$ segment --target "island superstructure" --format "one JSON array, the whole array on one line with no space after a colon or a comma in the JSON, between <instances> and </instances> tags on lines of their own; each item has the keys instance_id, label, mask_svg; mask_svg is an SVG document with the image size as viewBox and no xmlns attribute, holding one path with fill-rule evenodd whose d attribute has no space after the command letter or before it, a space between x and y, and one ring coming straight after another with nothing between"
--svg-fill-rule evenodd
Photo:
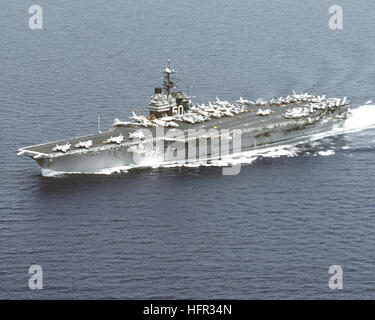
<instances>
[{"instance_id":1,"label":"island superstructure","mask_svg":"<svg viewBox=\"0 0 375 320\"><path fill-rule=\"evenodd\" d=\"M18 154L27 156L37 161L42 169L42 174L51 171L59 173L94 173L111 168L139 166L171 161L188 162L200 162L202 141L205 140L206 151L204 155L206 161L224 157L221 153L212 152L211 142L224 132L229 140L229 152L233 154L247 150L325 131L342 126L349 113L350 101L346 98L328 98L324 95L317 96L306 93L294 93L285 97L272 98L269 102L261 98L253 101L241 97L233 103L221 100L216 97L216 101L203 104L193 104L186 93L176 90L176 85L172 78L175 72L169 64L163 71L163 86L155 89L149 104L149 116L133 112L128 122L115 119L113 126L108 131L20 148ZM182 147L186 149L184 156L179 158L166 153ZM234 136L240 132L241 138L240 145L235 148ZM188 152L189 148L196 148L195 152ZM217 132L215 138L211 132Z\"/></svg>"}]
</instances>

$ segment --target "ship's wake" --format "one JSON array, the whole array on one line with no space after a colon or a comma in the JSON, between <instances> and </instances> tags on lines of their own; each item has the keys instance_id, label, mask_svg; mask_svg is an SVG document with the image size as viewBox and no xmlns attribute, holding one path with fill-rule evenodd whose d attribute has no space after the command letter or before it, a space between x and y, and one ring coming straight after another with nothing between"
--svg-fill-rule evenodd
<instances>
[{"instance_id":1,"label":"ship's wake","mask_svg":"<svg viewBox=\"0 0 375 320\"><path fill-rule=\"evenodd\" d=\"M109 175L115 173L123 173L133 169L146 168L152 168L197 167L207 166L208 167L225 167L243 164L251 164L258 160L266 158L294 157L303 155L312 156L330 156L341 150L352 148L346 143L345 138L359 133L363 131L375 128L375 105L371 104L365 104L351 110L351 114L345 122L343 127L320 133L288 141L287 143L282 143L242 152L238 154L234 154L218 160L204 161L199 161L191 163L176 163L155 161L155 158L152 157L145 161L141 164L110 168L94 172L73 172L69 174L90 174ZM69 173L57 172L46 169L42 169L42 175L50 177L64 175ZM344 139L337 139L340 137L344 137ZM375 139L372 140L375 146Z\"/></svg>"}]
</instances>

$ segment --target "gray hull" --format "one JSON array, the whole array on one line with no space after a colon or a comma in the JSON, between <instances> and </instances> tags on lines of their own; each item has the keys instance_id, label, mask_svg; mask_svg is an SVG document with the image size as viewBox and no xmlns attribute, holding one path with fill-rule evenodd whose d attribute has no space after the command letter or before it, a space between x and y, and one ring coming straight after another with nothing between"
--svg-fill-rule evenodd
<instances>
[{"instance_id":1,"label":"gray hull","mask_svg":"<svg viewBox=\"0 0 375 320\"><path fill-rule=\"evenodd\" d=\"M28 156L39 163L44 175L60 173L98 173L108 170L150 166L157 166L162 163L186 163L199 162L219 159L251 149L291 140L297 138L328 131L336 127L342 126L348 115L349 103L342 102L324 107L304 101L275 105L269 103L267 115L259 114L252 106L242 107L241 113L217 116L213 112L208 120L194 122L186 118L173 117L174 127L166 127L160 122L142 119L148 123L126 122L118 122L107 132L21 148L19 154ZM190 115L197 115L197 111L192 111ZM210 106L200 110L209 110ZM141 138L137 135L142 131Z\"/></svg>"},{"instance_id":2,"label":"gray hull","mask_svg":"<svg viewBox=\"0 0 375 320\"><path fill-rule=\"evenodd\" d=\"M314 96L307 93L290 95L286 97L273 98L268 102L260 98L254 102L241 98L235 104L216 98L216 102L198 105L192 104L189 96L181 91L174 91L175 85L171 77L176 72L168 65L162 73L163 88L156 88L149 104L149 117L132 113L132 121L122 122L116 119L112 128L107 132L21 148L18 154L27 156L38 162L44 175L51 173L97 173L106 170L148 166L157 166L162 163L193 163L219 159L248 150L326 131L343 124L347 117L350 104L347 98L340 99L323 96Z\"/></svg>"},{"instance_id":3,"label":"gray hull","mask_svg":"<svg viewBox=\"0 0 375 320\"><path fill-rule=\"evenodd\" d=\"M189 148L194 148L194 146L185 141L185 152L183 157L174 156L167 152L171 146L175 141L163 141L161 146L159 140L159 145L154 141L143 141L142 145L147 145L148 150L142 153L141 151L135 153L129 151L129 145L118 146L105 150L94 150L81 153L61 155L57 157L41 158L37 160L42 169L42 174L47 175L51 173L97 173L104 172L108 169L126 169L134 167L140 167L157 165L161 163L188 163L218 159L229 155L222 153L212 152L211 143L211 138L207 136L207 152L201 152L198 147L199 143L199 138L196 139L195 156L189 156ZM335 119L337 120L314 123L304 123L300 122L293 125L269 127L263 127L247 132L244 129L241 135L241 148L235 146L231 141L229 144L229 154L237 153L257 148L287 141L306 136L328 131L343 125L345 119Z\"/></svg>"}]
</instances>

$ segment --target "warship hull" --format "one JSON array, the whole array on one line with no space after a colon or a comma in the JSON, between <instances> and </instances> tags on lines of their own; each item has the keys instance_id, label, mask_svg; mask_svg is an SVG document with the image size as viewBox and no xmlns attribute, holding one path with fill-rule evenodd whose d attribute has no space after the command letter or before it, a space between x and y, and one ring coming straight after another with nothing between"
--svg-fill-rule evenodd
<instances>
[{"instance_id":1,"label":"warship hull","mask_svg":"<svg viewBox=\"0 0 375 320\"><path fill-rule=\"evenodd\" d=\"M58 174L97 173L139 167L150 167L162 164L202 164L206 162L233 156L245 151L328 131L336 127L342 126L349 113L350 104L346 97L342 99L314 96L307 93L290 95L286 97L273 98L268 102L260 98L254 102L241 98L233 104L227 101L222 101L216 97L216 102L199 105L192 104L189 96L181 91L175 91L176 86L171 76L176 72L168 65L162 73L163 88L156 88L149 104L149 117L132 112L132 121L122 122L117 119L109 131L92 135L21 148L18 155L24 155L36 160L42 169L42 175Z\"/></svg>"},{"instance_id":2,"label":"warship hull","mask_svg":"<svg viewBox=\"0 0 375 320\"><path fill-rule=\"evenodd\" d=\"M206 123L198 123L194 124L181 122L178 128L171 129L158 127L144 128L138 125L115 126L107 132L19 149L20 153L36 160L42 169L41 173L45 176L59 174L84 174L107 172L108 170L139 167L150 167L168 163L200 163L223 158L246 151L324 132L337 128L343 125L348 113L348 108L341 108L333 112L328 116L322 116L318 118L286 119L283 115L285 108L275 106L272 117L262 117L250 112L243 113L238 116L213 119ZM89 148L77 149L66 152L51 152L54 146L66 144L76 145L77 142L91 140L94 144ZM120 143L102 144L107 139L114 136L121 136L128 137L130 133L148 131L149 135L142 139L126 139ZM213 148L213 144L222 145L224 130L229 142L225 148ZM237 131L237 141L233 137ZM194 132L191 136L190 131Z\"/></svg>"}]
</instances>

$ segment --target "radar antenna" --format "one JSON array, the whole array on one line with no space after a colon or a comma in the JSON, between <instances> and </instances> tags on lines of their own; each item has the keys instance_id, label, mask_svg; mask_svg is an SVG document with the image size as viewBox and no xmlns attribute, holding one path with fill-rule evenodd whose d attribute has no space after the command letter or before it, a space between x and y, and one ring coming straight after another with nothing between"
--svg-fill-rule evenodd
<instances>
[{"instance_id":1,"label":"radar antenna","mask_svg":"<svg viewBox=\"0 0 375 320\"><path fill-rule=\"evenodd\" d=\"M177 72L171 68L170 65L171 60L168 59L168 64L167 66L162 73L163 74L162 78L164 81L163 80L163 85L164 89L168 97L170 94L171 88L175 88L175 81L174 83L171 79L171 74L173 74Z\"/></svg>"}]
</instances>

